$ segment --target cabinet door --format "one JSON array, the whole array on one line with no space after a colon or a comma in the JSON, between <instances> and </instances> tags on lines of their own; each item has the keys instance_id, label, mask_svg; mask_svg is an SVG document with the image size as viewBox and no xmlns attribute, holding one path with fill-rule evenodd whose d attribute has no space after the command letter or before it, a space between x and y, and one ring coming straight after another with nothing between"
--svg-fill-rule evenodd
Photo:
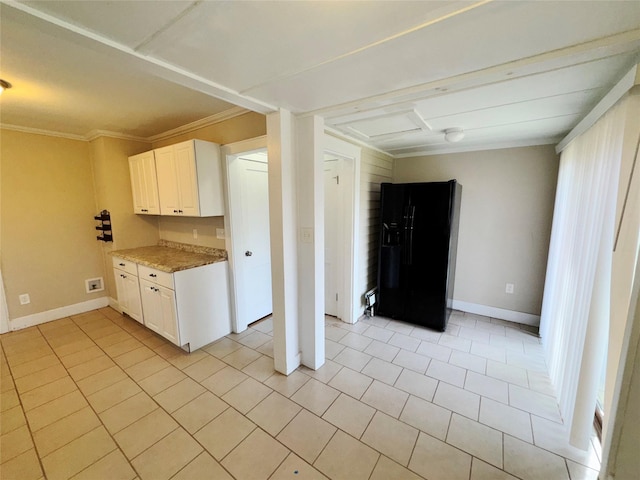
<instances>
[{"instance_id":1,"label":"cabinet door","mask_svg":"<svg viewBox=\"0 0 640 480\"><path fill-rule=\"evenodd\" d=\"M180 215L181 211L178 184L176 177L177 173L175 163L174 147L170 146L154 150L155 155L160 211L160 215Z\"/></svg>"},{"instance_id":2,"label":"cabinet door","mask_svg":"<svg viewBox=\"0 0 640 480\"><path fill-rule=\"evenodd\" d=\"M127 274L123 271L118 269L114 269L114 274L116 286L118 303L121 309L126 313L128 309L128 297L126 287L124 280Z\"/></svg>"},{"instance_id":3,"label":"cabinet door","mask_svg":"<svg viewBox=\"0 0 640 480\"><path fill-rule=\"evenodd\" d=\"M134 213L141 214L147 213L147 205L145 188L144 169L144 156L147 154L142 154L130 157L129 158L129 165L132 190ZM153 156L153 152L147 152L149 153Z\"/></svg>"},{"instance_id":4,"label":"cabinet door","mask_svg":"<svg viewBox=\"0 0 640 480\"><path fill-rule=\"evenodd\" d=\"M157 333L162 334L162 314L160 310L160 304L159 297L156 285L146 280L140 280L142 303L144 314L144 325Z\"/></svg>"},{"instance_id":5,"label":"cabinet door","mask_svg":"<svg viewBox=\"0 0 640 480\"><path fill-rule=\"evenodd\" d=\"M141 323L143 323L143 318L139 284L138 278L130 274L125 274L124 279L124 283L126 291L127 301L127 314L132 318Z\"/></svg>"},{"instance_id":6,"label":"cabinet door","mask_svg":"<svg viewBox=\"0 0 640 480\"><path fill-rule=\"evenodd\" d=\"M146 213L151 214L160 214L160 213L157 178L155 159L154 152L147 152L142 159L142 166L145 196L146 200Z\"/></svg>"},{"instance_id":7,"label":"cabinet door","mask_svg":"<svg viewBox=\"0 0 640 480\"><path fill-rule=\"evenodd\" d=\"M176 345L180 346L180 341L177 320L175 295L174 291L154 283L147 280L141 279L140 282L142 294L142 301L144 312L144 322L145 326L166 338Z\"/></svg>"},{"instance_id":8,"label":"cabinet door","mask_svg":"<svg viewBox=\"0 0 640 480\"><path fill-rule=\"evenodd\" d=\"M175 145L174 156L175 162L177 186L181 213L188 216L199 216L200 212L199 204L198 185L198 173L196 167L195 152L193 142L189 141Z\"/></svg>"},{"instance_id":9,"label":"cabinet door","mask_svg":"<svg viewBox=\"0 0 640 480\"><path fill-rule=\"evenodd\" d=\"M161 286L157 286L160 303L160 309L162 317L162 330L160 333L166 338L180 347L180 342L178 326L178 321L176 311L175 291Z\"/></svg>"},{"instance_id":10,"label":"cabinet door","mask_svg":"<svg viewBox=\"0 0 640 480\"><path fill-rule=\"evenodd\" d=\"M134 208L134 212L138 214L159 214L158 193L154 152L150 151L137 155L129 157L129 164Z\"/></svg>"},{"instance_id":11,"label":"cabinet door","mask_svg":"<svg viewBox=\"0 0 640 480\"><path fill-rule=\"evenodd\" d=\"M143 323L143 318L141 300L140 295L139 282L136 276L119 269L114 269L114 273L119 304L123 311L132 318L141 323Z\"/></svg>"}]
</instances>

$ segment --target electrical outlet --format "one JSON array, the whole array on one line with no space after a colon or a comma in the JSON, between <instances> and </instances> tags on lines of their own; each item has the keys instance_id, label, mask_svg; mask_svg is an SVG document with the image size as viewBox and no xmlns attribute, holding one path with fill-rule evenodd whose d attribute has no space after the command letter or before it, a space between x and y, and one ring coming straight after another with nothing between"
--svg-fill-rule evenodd
<instances>
[{"instance_id":1,"label":"electrical outlet","mask_svg":"<svg viewBox=\"0 0 640 480\"><path fill-rule=\"evenodd\" d=\"M219 239L225 239L225 232L224 228L216 228L216 238Z\"/></svg>"},{"instance_id":2,"label":"electrical outlet","mask_svg":"<svg viewBox=\"0 0 640 480\"><path fill-rule=\"evenodd\" d=\"M30 303L30 298L29 294L23 294L19 295L19 300L21 305L26 305Z\"/></svg>"},{"instance_id":3,"label":"electrical outlet","mask_svg":"<svg viewBox=\"0 0 640 480\"><path fill-rule=\"evenodd\" d=\"M505 293L509 294L513 294L514 292L514 284L512 283L507 283L505 289Z\"/></svg>"},{"instance_id":4,"label":"electrical outlet","mask_svg":"<svg viewBox=\"0 0 640 480\"><path fill-rule=\"evenodd\" d=\"M198 237L198 233L197 229L193 229L193 239L197 239Z\"/></svg>"}]
</instances>

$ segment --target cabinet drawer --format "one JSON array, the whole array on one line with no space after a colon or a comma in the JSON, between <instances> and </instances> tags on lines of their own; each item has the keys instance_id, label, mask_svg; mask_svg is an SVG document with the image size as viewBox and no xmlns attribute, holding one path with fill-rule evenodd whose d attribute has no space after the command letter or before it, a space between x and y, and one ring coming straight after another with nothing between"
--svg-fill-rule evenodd
<instances>
[{"instance_id":1,"label":"cabinet drawer","mask_svg":"<svg viewBox=\"0 0 640 480\"><path fill-rule=\"evenodd\" d=\"M167 288L174 289L173 278L173 274L165 272L145 266L139 265L138 269L140 277L163 286Z\"/></svg>"},{"instance_id":2,"label":"cabinet drawer","mask_svg":"<svg viewBox=\"0 0 640 480\"><path fill-rule=\"evenodd\" d=\"M117 257L112 257L113 267L118 269L123 270L128 273L137 276L138 274L138 267L136 263Z\"/></svg>"}]
</instances>

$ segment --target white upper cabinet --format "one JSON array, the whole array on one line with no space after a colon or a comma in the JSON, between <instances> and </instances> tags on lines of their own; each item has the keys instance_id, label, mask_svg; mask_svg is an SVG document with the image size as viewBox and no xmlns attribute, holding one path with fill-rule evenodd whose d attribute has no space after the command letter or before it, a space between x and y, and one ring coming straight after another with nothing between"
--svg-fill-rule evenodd
<instances>
[{"instance_id":1,"label":"white upper cabinet","mask_svg":"<svg viewBox=\"0 0 640 480\"><path fill-rule=\"evenodd\" d=\"M160 215L205 216L224 216L224 204L222 182L222 174L219 145L199 140L192 140L154 150L156 163L160 210Z\"/></svg>"},{"instance_id":2,"label":"white upper cabinet","mask_svg":"<svg viewBox=\"0 0 640 480\"><path fill-rule=\"evenodd\" d=\"M129 162L135 213L201 217L224 215L224 204L221 161L219 145L201 140L191 140L129 157Z\"/></svg>"},{"instance_id":3,"label":"white upper cabinet","mask_svg":"<svg viewBox=\"0 0 640 480\"><path fill-rule=\"evenodd\" d=\"M129 165L133 196L134 212L138 214L160 214L158 191L156 176L156 165L153 151L149 151L141 154L129 157Z\"/></svg>"}]
</instances>

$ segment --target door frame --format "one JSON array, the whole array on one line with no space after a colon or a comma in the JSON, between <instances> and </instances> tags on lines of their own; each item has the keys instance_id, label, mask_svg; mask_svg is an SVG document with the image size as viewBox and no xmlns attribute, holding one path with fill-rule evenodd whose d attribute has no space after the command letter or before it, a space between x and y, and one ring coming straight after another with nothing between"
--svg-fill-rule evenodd
<instances>
[{"instance_id":1,"label":"door frame","mask_svg":"<svg viewBox=\"0 0 640 480\"><path fill-rule=\"evenodd\" d=\"M342 252L342 295L343 301L338 302L339 317L345 322L351 324L356 323L360 315L361 303L361 294L358 282L359 259L360 249L360 181L361 159L361 147L355 145L325 133L323 153L337 156L343 160L343 167L342 174L344 178L345 196L349 200L345 206L343 213L344 248Z\"/></svg>"},{"instance_id":2,"label":"door frame","mask_svg":"<svg viewBox=\"0 0 640 480\"><path fill-rule=\"evenodd\" d=\"M253 152L259 150L266 150L267 146L267 136L262 136L225 145L221 147L222 164L223 168L225 208L224 222L225 236L225 249L227 250L229 266L229 279L230 309L232 321L232 332L239 333L245 330L247 326L239 326L237 320L237 313L236 309L239 299L239 291L241 287L237 277L238 273L237 268L239 264L239 259L238 255L242 254L240 246L238 241L233 239L238 237L233 235L234 213L234 208L230 200L230 189L231 175L233 175L233 161L241 155ZM241 331L238 327L244 327Z\"/></svg>"}]
</instances>

